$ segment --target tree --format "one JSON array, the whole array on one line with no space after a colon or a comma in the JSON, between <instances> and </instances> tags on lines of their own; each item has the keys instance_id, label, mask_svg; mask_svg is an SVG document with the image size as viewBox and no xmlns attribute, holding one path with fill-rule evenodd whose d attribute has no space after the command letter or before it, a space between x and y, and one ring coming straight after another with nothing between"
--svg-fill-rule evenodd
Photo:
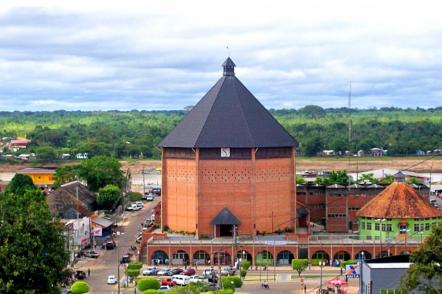
<instances>
[{"instance_id":1,"label":"tree","mask_svg":"<svg viewBox=\"0 0 442 294\"><path fill-rule=\"evenodd\" d=\"M121 196L122 195L121 190L117 186L112 184L108 184L103 188L100 189L98 194L97 201L98 206L102 207L102 208L111 210L115 208L118 203L120 202Z\"/></svg>"},{"instance_id":2,"label":"tree","mask_svg":"<svg viewBox=\"0 0 442 294\"><path fill-rule=\"evenodd\" d=\"M137 280L137 286L138 290L143 291L151 289L159 289L160 287L160 282L155 278L142 278Z\"/></svg>"},{"instance_id":3,"label":"tree","mask_svg":"<svg viewBox=\"0 0 442 294\"><path fill-rule=\"evenodd\" d=\"M110 157L102 156L96 156L81 163L79 169L79 173L80 177L86 180L88 185L88 188L93 191L97 191L101 188L109 184L113 184L121 188L123 187L124 181L123 173L121 171L121 166L118 160L114 158Z\"/></svg>"},{"instance_id":4,"label":"tree","mask_svg":"<svg viewBox=\"0 0 442 294\"><path fill-rule=\"evenodd\" d=\"M42 162L49 162L54 161L57 157L57 155L54 148L50 146L46 145L47 146L42 146L35 149L37 159Z\"/></svg>"},{"instance_id":5,"label":"tree","mask_svg":"<svg viewBox=\"0 0 442 294\"><path fill-rule=\"evenodd\" d=\"M299 185L304 185L306 184L306 180L304 179L305 178L299 175L296 175L296 184Z\"/></svg>"},{"instance_id":6,"label":"tree","mask_svg":"<svg viewBox=\"0 0 442 294\"><path fill-rule=\"evenodd\" d=\"M377 184L380 182L375 178L373 173L369 173L367 174L362 174L358 176L358 182L360 183L364 183Z\"/></svg>"},{"instance_id":7,"label":"tree","mask_svg":"<svg viewBox=\"0 0 442 294\"><path fill-rule=\"evenodd\" d=\"M335 184L345 186L349 185L350 179L349 181L349 177L346 172L347 171L342 170L340 171L332 171L328 176L324 177L317 177L315 182L319 185L331 185Z\"/></svg>"},{"instance_id":8,"label":"tree","mask_svg":"<svg viewBox=\"0 0 442 294\"><path fill-rule=\"evenodd\" d=\"M65 241L62 224L57 221L53 221L43 193L36 189L28 189L23 194L7 192L0 196L0 210L1 214L0 231L0 293L46 293L51 294L60 293L58 288L65 279L67 274L65 269L68 264L69 256L65 248Z\"/></svg>"},{"instance_id":9,"label":"tree","mask_svg":"<svg viewBox=\"0 0 442 294\"><path fill-rule=\"evenodd\" d=\"M53 187L56 188L62 185L63 184L74 181L79 178L79 167L77 166L63 166L56 169L54 177L54 183Z\"/></svg>"},{"instance_id":10,"label":"tree","mask_svg":"<svg viewBox=\"0 0 442 294\"><path fill-rule=\"evenodd\" d=\"M27 175L16 173L10 182L7 186L5 192L14 194L19 195L23 195L27 190L36 188L34 185L31 177Z\"/></svg>"},{"instance_id":11,"label":"tree","mask_svg":"<svg viewBox=\"0 0 442 294\"><path fill-rule=\"evenodd\" d=\"M299 108L299 113L300 113L307 116L311 118L317 118L324 117L326 114L325 110L321 107L316 105L306 105L306 106L300 109Z\"/></svg>"},{"instance_id":12,"label":"tree","mask_svg":"<svg viewBox=\"0 0 442 294\"><path fill-rule=\"evenodd\" d=\"M86 282L82 281L77 281L73 283L70 289L72 293L73 294L84 294L89 292L90 291L90 287Z\"/></svg>"},{"instance_id":13,"label":"tree","mask_svg":"<svg viewBox=\"0 0 442 294\"><path fill-rule=\"evenodd\" d=\"M433 227L431 234L420 248L411 255L410 260L412 263L407 271L407 275L402 278L400 284L400 289L405 293L426 293L431 294L442 293L442 224Z\"/></svg>"},{"instance_id":14,"label":"tree","mask_svg":"<svg viewBox=\"0 0 442 294\"><path fill-rule=\"evenodd\" d=\"M385 175L384 178L382 178L379 182L379 184L384 185L389 185L394 182L394 176L390 175Z\"/></svg>"},{"instance_id":15,"label":"tree","mask_svg":"<svg viewBox=\"0 0 442 294\"><path fill-rule=\"evenodd\" d=\"M292 267L296 272L297 270L298 276L300 276L302 272L306 269L307 269L308 265L308 260L306 259L293 259L292 262Z\"/></svg>"}]
</instances>

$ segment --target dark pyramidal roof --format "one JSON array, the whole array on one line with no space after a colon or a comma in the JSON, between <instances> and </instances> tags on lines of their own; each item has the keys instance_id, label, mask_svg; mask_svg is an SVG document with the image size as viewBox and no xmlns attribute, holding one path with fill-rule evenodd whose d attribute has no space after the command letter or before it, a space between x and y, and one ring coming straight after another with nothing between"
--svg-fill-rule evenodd
<instances>
[{"instance_id":1,"label":"dark pyramidal roof","mask_svg":"<svg viewBox=\"0 0 442 294\"><path fill-rule=\"evenodd\" d=\"M242 148L265 147L290 147L298 145L297 141L285 130L242 83L235 75L234 71L235 63L228 57L223 64L223 76L192 109L177 126L158 146L165 147L200 148L217 148L221 147Z\"/></svg>"},{"instance_id":2,"label":"dark pyramidal roof","mask_svg":"<svg viewBox=\"0 0 442 294\"><path fill-rule=\"evenodd\" d=\"M223 208L215 217L211 222L212 225L239 225L240 223L239 219L227 208Z\"/></svg>"}]
</instances>

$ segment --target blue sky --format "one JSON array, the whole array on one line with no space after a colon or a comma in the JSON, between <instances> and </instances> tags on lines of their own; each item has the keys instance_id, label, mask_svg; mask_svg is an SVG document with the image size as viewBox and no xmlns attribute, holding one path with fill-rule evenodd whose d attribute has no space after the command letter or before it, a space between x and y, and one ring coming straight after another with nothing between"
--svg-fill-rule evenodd
<instances>
[{"instance_id":1,"label":"blue sky","mask_svg":"<svg viewBox=\"0 0 442 294\"><path fill-rule=\"evenodd\" d=\"M348 85L352 80L353 106L360 108L391 106L406 107L433 107L442 105L442 7L441 1L162 1L2 1L0 5L0 110L84 110L179 109L196 103L221 75L221 64L227 56L226 46L230 46L230 55L237 65L236 74L267 108L298 108L308 104L316 104L325 107L343 107L347 105Z\"/></svg>"}]
</instances>

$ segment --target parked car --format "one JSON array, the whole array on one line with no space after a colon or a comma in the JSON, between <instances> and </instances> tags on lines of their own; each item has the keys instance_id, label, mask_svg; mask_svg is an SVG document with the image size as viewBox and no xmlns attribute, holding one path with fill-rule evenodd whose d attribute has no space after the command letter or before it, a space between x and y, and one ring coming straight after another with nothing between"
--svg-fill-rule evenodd
<instances>
[{"instance_id":1,"label":"parked car","mask_svg":"<svg viewBox=\"0 0 442 294\"><path fill-rule=\"evenodd\" d=\"M98 258L100 256L97 252L93 251L86 251L84 254L85 257L94 258Z\"/></svg>"},{"instance_id":2,"label":"parked car","mask_svg":"<svg viewBox=\"0 0 442 294\"><path fill-rule=\"evenodd\" d=\"M148 267L147 269L143 270L142 274L144 275L142 276L147 276L156 275L159 270L157 267Z\"/></svg>"},{"instance_id":3,"label":"parked car","mask_svg":"<svg viewBox=\"0 0 442 294\"><path fill-rule=\"evenodd\" d=\"M168 268L163 268L165 269L160 269L157 273L158 276L163 276L167 275L170 269Z\"/></svg>"},{"instance_id":4,"label":"parked car","mask_svg":"<svg viewBox=\"0 0 442 294\"><path fill-rule=\"evenodd\" d=\"M155 188L152 188L152 193L156 194L157 195L161 195L161 188L157 188L159 187Z\"/></svg>"},{"instance_id":5,"label":"parked car","mask_svg":"<svg viewBox=\"0 0 442 294\"><path fill-rule=\"evenodd\" d=\"M172 277L172 281L175 282L176 285L184 286L189 284L190 282L190 277L185 275L173 275Z\"/></svg>"},{"instance_id":6,"label":"parked car","mask_svg":"<svg viewBox=\"0 0 442 294\"><path fill-rule=\"evenodd\" d=\"M161 282L162 287L163 285L167 286L172 287L177 284L176 283L176 282L173 281L172 278L166 278L168 279L163 279Z\"/></svg>"},{"instance_id":7,"label":"parked car","mask_svg":"<svg viewBox=\"0 0 442 294\"><path fill-rule=\"evenodd\" d=\"M213 269L209 268L210 269L205 269L203 272L204 277L208 278L211 277L214 273L216 276L216 272Z\"/></svg>"},{"instance_id":8,"label":"parked car","mask_svg":"<svg viewBox=\"0 0 442 294\"><path fill-rule=\"evenodd\" d=\"M155 197L155 195L151 193L147 193L143 195L143 199L147 201L153 201Z\"/></svg>"},{"instance_id":9,"label":"parked car","mask_svg":"<svg viewBox=\"0 0 442 294\"><path fill-rule=\"evenodd\" d=\"M207 279L203 276L196 275L192 275L191 277L190 275L190 283L194 283L207 281Z\"/></svg>"},{"instance_id":10,"label":"parked car","mask_svg":"<svg viewBox=\"0 0 442 294\"><path fill-rule=\"evenodd\" d=\"M120 264L129 263L130 261L130 257L127 255L123 255L120 260Z\"/></svg>"},{"instance_id":11,"label":"parked car","mask_svg":"<svg viewBox=\"0 0 442 294\"><path fill-rule=\"evenodd\" d=\"M236 271L236 269L230 266L222 268L221 273L219 274L224 275L234 275Z\"/></svg>"},{"instance_id":12,"label":"parked car","mask_svg":"<svg viewBox=\"0 0 442 294\"><path fill-rule=\"evenodd\" d=\"M159 291L167 291L171 289L171 287L167 285L161 285L159 289Z\"/></svg>"},{"instance_id":13,"label":"parked car","mask_svg":"<svg viewBox=\"0 0 442 294\"><path fill-rule=\"evenodd\" d=\"M195 269L191 268L189 268L185 270L181 273L184 275L188 276L192 276L196 274L196 273Z\"/></svg>"},{"instance_id":14,"label":"parked car","mask_svg":"<svg viewBox=\"0 0 442 294\"><path fill-rule=\"evenodd\" d=\"M137 209L137 206L135 204L131 204L126 207L126 211L133 211Z\"/></svg>"},{"instance_id":15,"label":"parked car","mask_svg":"<svg viewBox=\"0 0 442 294\"><path fill-rule=\"evenodd\" d=\"M117 284L117 280L115 276L113 275L109 275L111 276L108 276L107 280L107 284L111 285L116 284Z\"/></svg>"},{"instance_id":16,"label":"parked car","mask_svg":"<svg viewBox=\"0 0 442 294\"><path fill-rule=\"evenodd\" d=\"M135 203L137 206L137 207L142 209L143 207L144 209L144 203L143 205L142 201L138 201Z\"/></svg>"},{"instance_id":17,"label":"parked car","mask_svg":"<svg viewBox=\"0 0 442 294\"><path fill-rule=\"evenodd\" d=\"M115 248L116 247L116 243L112 240L110 239L106 241L102 244L102 248L107 250L111 250Z\"/></svg>"},{"instance_id":18,"label":"parked car","mask_svg":"<svg viewBox=\"0 0 442 294\"><path fill-rule=\"evenodd\" d=\"M172 276L174 275L178 275L182 273L183 271L183 269L179 268L173 268L175 269L171 269L168 273L168 275Z\"/></svg>"},{"instance_id":19,"label":"parked car","mask_svg":"<svg viewBox=\"0 0 442 294\"><path fill-rule=\"evenodd\" d=\"M83 271L79 270L75 272L75 278L78 280L82 280L86 278L86 273Z\"/></svg>"}]
</instances>

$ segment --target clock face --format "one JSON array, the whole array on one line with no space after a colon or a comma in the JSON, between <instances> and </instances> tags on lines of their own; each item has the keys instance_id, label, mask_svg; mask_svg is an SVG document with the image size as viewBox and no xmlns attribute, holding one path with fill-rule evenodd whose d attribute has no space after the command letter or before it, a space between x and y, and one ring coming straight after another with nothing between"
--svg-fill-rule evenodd
<instances>
[{"instance_id":1,"label":"clock face","mask_svg":"<svg viewBox=\"0 0 442 294\"><path fill-rule=\"evenodd\" d=\"M230 157L230 148L221 148L221 157Z\"/></svg>"}]
</instances>

